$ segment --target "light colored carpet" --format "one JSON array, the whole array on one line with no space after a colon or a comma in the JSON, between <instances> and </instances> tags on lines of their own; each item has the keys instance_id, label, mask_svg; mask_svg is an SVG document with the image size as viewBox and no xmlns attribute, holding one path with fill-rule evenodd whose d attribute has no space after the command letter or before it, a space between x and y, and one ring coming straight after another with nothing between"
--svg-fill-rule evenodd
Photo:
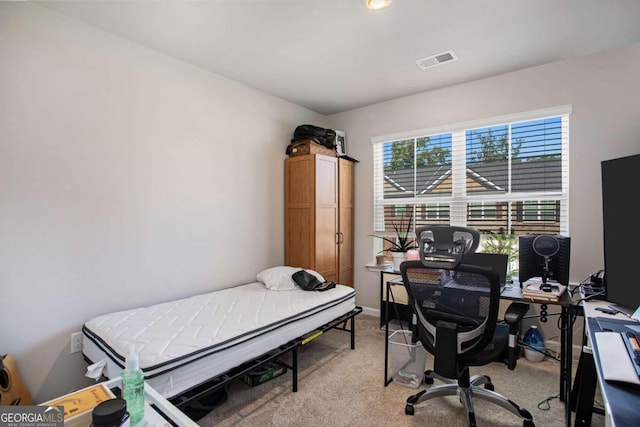
<instances>
[{"instance_id":1,"label":"light colored carpet","mask_svg":"<svg viewBox=\"0 0 640 427\"><path fill-rule=\"evenodd\" d=\"M393 383L384 388L384 353L385 333L379 327L379 318L359 314L356 318L356 350L349 349L349 333L331 330L299 349L299 387L296 393L291 392L291 375L288 373L269 382L253 388L239 382L230 385L229 400L197 422L202 426L439 426L454 427L467 425L464 410L456 397L439 398L417 405L414 416L407 416L404 412L406 398L424 388L415 389ZM557 398L550 401L547 410L539 409L538 404L559 393L559 363L550 359L535 363L520 357L515 371L509 371L505 364L497 363L472 369L470 374L481 373L491 376L496 390L532 413L536 427L564 426L564 405ZM498 427L522 425L520 419L509 412L490 403L478 399L474 401L478 426ZM592 426L604 426L603 417L594 413ZM426 366L432 366L432 358L428 354Z\"/></svg>"}]
</instances>

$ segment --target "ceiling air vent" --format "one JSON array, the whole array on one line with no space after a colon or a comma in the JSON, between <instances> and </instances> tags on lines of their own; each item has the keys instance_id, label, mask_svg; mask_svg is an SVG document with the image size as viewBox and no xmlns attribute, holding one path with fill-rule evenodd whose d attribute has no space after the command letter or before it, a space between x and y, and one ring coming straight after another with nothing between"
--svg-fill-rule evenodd
<instances>
[{"instance_id":1,"label":"ceiling air vent","mask_svg":"<svg viewBox=\"0 0 640 427\"><path fill-rule=\"evenodd\" d=\"M458 59L454 52L450 50L450 51L445 52L420 59L415 61L420 68L425 69L440 65L444 63L450 62L454 61Z\"/></svg>"}]
</instances>

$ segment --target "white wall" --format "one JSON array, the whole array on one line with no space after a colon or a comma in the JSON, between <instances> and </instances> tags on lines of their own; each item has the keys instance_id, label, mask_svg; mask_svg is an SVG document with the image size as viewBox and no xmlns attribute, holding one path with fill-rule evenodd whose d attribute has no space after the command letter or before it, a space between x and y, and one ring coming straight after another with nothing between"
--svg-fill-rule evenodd
<instances>
[{"instance_id":1,"label":"white wall","mask_svg":"<svg viewBox=\"0 0 640 427\"><path fill-rule=\"evenodd\" d=\"M0 353L12 353L17 360L19 372L36 401L40 402L85 384L83 374L86 366L80 354L69 354L70 335L92 316L253 281L258 270L284 262L283 160L286 146L296 125L308 122L322 124L323 116L84 25L23 1L0 3L0 293Z\"/></svg>"},{"instance_id":2,"label":"white wall","mask_svg":"<svg viewBox=\"0 0 640 427\"><path fill-rule=\"evenodd\" d=\"M357 292L357 303L366 307L379 308L379 274L366 270L365 265L374 262L372 238L366 236L373 230L372 150L371 137L500 115L570 104L574 107L570 120L570 236L572 240L571 281L579 282L603 267L600 168L600 160L640 153L640 43L631 47L540 66L431 92L427 92L373 105L328 117L330 126L346 131L348 153L360 161L355 169L355 285Z\"/></svg>"}]
</instances>

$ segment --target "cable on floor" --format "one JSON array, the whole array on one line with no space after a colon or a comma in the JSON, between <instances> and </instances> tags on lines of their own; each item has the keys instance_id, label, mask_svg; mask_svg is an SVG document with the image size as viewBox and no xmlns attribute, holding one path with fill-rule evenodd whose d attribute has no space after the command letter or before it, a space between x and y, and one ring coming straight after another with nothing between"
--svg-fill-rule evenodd
<instances>
[{"instance_id":1,"label":"cable on floor","mask_svg":"<svg viewBox=\"0 0 640 427\"><path fill-rule=\"evenodd\" d=\"M551 409L550 402L551 401L560 397L559 393L558 395L551 396L538 403L537 407L541 410L546 411L550 410Z\"/></svg>"},{"instance_id":2,"label":"cable on floor","mask_svg":"<svg viewBox=\"0 0 640 427\"><path fill-rule=\"evenodd\" d=\"M559 362L560 358L557 355L557 351L555 355L551 354L550 350L547 349L544 351L539 350L524 342L525 341L518 340L518 345L523 348L527 347L528 348L533 351L538 352L544 354L544 356L552 360Z\"/></svg>"}]
</instances>

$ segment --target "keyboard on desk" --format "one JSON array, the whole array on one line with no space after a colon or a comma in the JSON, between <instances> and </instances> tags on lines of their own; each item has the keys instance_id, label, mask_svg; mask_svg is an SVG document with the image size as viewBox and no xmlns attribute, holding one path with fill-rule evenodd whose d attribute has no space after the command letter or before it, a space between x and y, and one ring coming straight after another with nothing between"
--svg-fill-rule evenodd
<instances>
[{"instance_id":1,"label":"keyboard on desk","mask_svg":"<svg viewBox=\"0 0 640 427\"><path fill-rule=\"evenodd\" d=\"M640 378L640 334L632 332L621 332L622 338L624 342L628 352L633 365L639 378Z\"/></svg>"},{"instance_id":2,"label":"keyboard on desk","mask_svg":"<svg viewBox=\"0 0 640 427\"><path fill-rule=\"evenodd\" d=\"M610 318L596 317L595 319L600 330L594 333L594 338L602 369L603 378L607 381L621 382L635 386L640 386L640 355L635 351L640 349L640 343L637 338L640 330L638 322L630 320L622 320Z\"/></svg>"}]
</instances>

